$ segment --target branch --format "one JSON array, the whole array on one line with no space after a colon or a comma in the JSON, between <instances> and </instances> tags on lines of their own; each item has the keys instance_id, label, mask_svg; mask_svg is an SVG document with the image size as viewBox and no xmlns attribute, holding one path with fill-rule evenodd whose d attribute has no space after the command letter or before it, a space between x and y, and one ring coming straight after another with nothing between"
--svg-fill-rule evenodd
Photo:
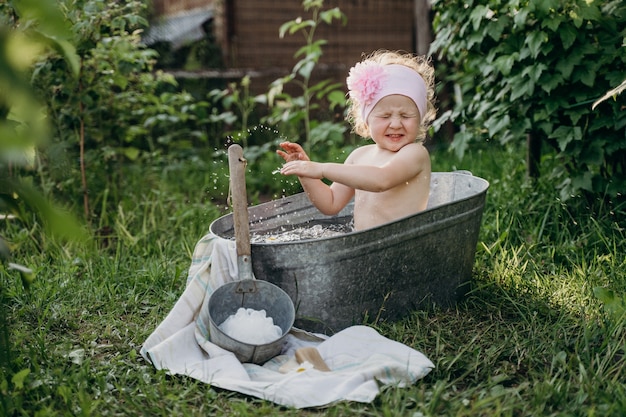
<instances>
[{"instance_id":1,"label":"branch","mask_svg":"<svg viewBox=\"0 0 626 417\"><path fill-rule=\"evenodd\" d=\"M617 95L622 93L626 88L626 78L619 86L607 92L606 94L596 101L594 103L592 106L592 110L594 110L597 105L611 97L617 96Z\"/></svg>"}]
</instances>

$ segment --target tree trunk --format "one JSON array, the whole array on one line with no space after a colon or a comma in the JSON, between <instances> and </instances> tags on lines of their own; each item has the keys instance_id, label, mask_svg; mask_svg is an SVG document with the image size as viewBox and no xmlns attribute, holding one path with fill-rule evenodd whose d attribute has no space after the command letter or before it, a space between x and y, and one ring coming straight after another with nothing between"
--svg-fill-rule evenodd
<instances>
[{"instance_id":1,"label":"tree trunk","mask_svg":"<svg viewBox=\"0 0 626 417\"><path fill-rule=\"evenodd\" d=\"M538 178L540 174L540 169L541 149L542 141L539 135L533 132L529 132L527 135L527 174L529 178L534 179Z\"/></svg>"}]
</instances>

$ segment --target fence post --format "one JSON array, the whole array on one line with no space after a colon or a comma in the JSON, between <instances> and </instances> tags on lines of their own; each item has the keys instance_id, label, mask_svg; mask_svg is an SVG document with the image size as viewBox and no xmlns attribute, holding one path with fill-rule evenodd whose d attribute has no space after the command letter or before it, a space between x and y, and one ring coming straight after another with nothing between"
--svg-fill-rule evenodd
<instances>
[{"instance_id":1,"label":"fence post","mask_svg":"<svg viewBox=\"0 0 626 417\"><path fill-rule=\"evenodd\" d=\"M414 0L415 37L415 49L418 55L427 55L432 41L430 14L430 0Z\"/></svg>"}]
</instances>

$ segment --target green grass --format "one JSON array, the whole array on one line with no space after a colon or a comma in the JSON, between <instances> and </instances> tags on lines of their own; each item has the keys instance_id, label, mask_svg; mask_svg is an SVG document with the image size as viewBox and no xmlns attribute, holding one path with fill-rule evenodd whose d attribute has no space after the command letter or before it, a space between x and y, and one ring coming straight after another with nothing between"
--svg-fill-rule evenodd
<instances>
[{"instance_id":1,"label":"green grass","mask_svg":"<svg viewBox=\"0 0 626 417\"><path fill-rule=\"evenodd\" d=\"M9 363L0 375L0 415L202 416L207 415L255 416L263 415L358 416L451 416L626 415L626 339L624 305L626 291L625 208L623 203L575 199L567 204L560 201L547 176L535 185L525 180L522 153L491 148L473 150L461 164L444 153L433 153L433 170L467 169L491 182L477 250L473 286L467 298L454 309L415 312L401 322L376 325L381 334L424 352L437 366L426 378L407 388L386 387L372 404L342 403L317 410L292 410L236 393L213 388L189 378L158 372L138 355L143 342L163 319L183 291L193 246L220 212L210 202L211 173L193 164L186 168L184 163L167 171L148 171L136 185L129 178L123 203L117 208L100 199L108 214L98 227L108 226L113 232L111 238L98 240L93 246L62 245L42 235L37 225L11 221L0 226L0 231L13 244L15 261L35 268L38 277L27 292L14 272L0 269L1 302L0 325L8 327L10 355L3 351L3 363Z\"/></svg>"}]
</instances>

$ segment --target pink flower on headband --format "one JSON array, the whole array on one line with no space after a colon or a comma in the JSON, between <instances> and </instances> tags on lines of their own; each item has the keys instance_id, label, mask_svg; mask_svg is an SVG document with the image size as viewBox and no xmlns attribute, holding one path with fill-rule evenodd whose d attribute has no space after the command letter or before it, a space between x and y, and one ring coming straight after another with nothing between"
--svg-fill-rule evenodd
<instances>
[{"instance_id":1,"label":"pink flower on headband","mask_svg":"<svg viewBox=\"0 0 626 417\"><path fill-rule=\"evenodd\" d=\"M383 86L385 76L384 67L377 63L368 61L358 63L350 69L349 74L346 81L350 97L358 101L360 105L364 107L369 105L379 91Z\"/></svg>"}]
</instances>

